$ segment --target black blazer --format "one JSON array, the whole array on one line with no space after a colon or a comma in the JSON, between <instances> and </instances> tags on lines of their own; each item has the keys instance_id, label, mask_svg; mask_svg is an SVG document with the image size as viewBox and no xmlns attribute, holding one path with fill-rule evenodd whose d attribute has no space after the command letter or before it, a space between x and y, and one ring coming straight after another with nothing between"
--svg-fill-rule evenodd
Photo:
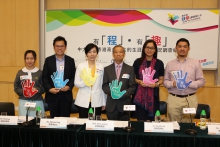
<instances>
[{"instance_id":1,"label":"black blazer","mask_svg":"<svg viewBox=\"0 0 220 147\"><path fill-rule=\"evenodd\" d=\"M43 85L45 89L46 93L45 98L46 101L53 101L54 94L53 94L48 91L52 88L54 88L54 84L51 78L51 75L53 75L53 73L57 71L56 64L56 59L55 55L53 55L46 58L45 61L42 74ZM65 55L64 76L64 81L67 79L69 79L68 83L65 85L68 85L70 88L71 89L65 92L65 96L67 100L72 101L73 97L72 92L72 88L74 87L75 69L76 71L74 59L69 56Z\"/></svg>"},{"instance_id":2,"label":"black blazer","mask_svg":"<svg viewBox=\"0 0 220 147\"><path fill-rule=\"evenodd\" d=\"M134 94L136 87L135 88L135 83L134 68L124 63L123 63L119 79L119 83L121 80L123 84L122 83L121 91L126 90L126 93L119 99L113 99L111 96L109 84L110 83L114 80L116 79L115 65L114 63L104 68L104 72L103 83L102 88L105 94L107 94L106 111L111 112L117 107L120 112L123 112L123 109L124 105L129 105L130 103L130 99L132 94ZM127 74L130 75L129 79L125 78L122 78L123 74Z\"/></svg>"}]
</instances>

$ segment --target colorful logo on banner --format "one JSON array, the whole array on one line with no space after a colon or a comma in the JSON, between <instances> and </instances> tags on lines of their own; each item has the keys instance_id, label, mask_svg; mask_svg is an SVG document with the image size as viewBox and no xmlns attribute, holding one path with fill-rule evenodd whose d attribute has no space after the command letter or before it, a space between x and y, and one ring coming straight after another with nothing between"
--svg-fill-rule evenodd
<instances>
[{"instance_id":1,"label":"colorful logo on banner","mask_svg":"<svg viewBox=\"0 0 220 147\"><path fill-rule=\"evenodd\" d=\"M118 80L116 79L117 80L113 80L111 84L110 82L109 85L111 93L111 97L114 99L120 99L126 92L126 90L123 90L121 93L120 89L121 91L122 82L120 81L118 85Z\"/></svg>"},{"instance_id":2,"label":"colorful logo on banner","mask_svg":"<svg viewBox=\"0 0 220 147\"><path fill-rule=\"evenodd\" d=\"M51 78L54 84L55 88L59 88L58 89L65 87L67 83L69 80L70 79L65 79L67 80L63 81L64 72L59 72L57 71L52 74L54 75L51 75Z\"/></svg>"},{"instance_id":3,"label":"colorful logo on banner","mask_svg":"<svg viewBox=\"0 0 220 147\"><path fill-rule=\"evenodd\" d=\"M188 88L188 87L192 82L193 81L189 81L188 84L186 81L188 73L187 71L183 77L182 70L178 70L180 71L173 71L172 73L176 82L177 89L180 90L184 90Z\"/></svg>"},{"instance_id":4,"label":"colorful logo on banner","mask_svg":"<svg viewBox=\"0 0 220 147\"><path fill-rule=\"evenodd\" d=\"M188 23L201 20L202 14L198 14L192 15L191 16L188 14L183 14L182 17L182 22L184 23Z\"/></svg>"},{"instance_id":5,"label":"colorful logo on banner","mask_svg":"<svg viewBox=\"0 0 220 147\"><path fill-rule=\"evenodd\" d=\"M179 16L174 14L170 14L169 12L168 16L169 20L171 23L173 25L178 22Z\"/></svg>"},{"instance_id":6,"label":"colorful logo on banner","mask_svg":"<svg viewBox=\"0 0 220 147\"><path fill-rule=\"evenodd\" d=\"M28 79L21 82L21 83L23 91L23 95L28 98L30 98L34 96L34 95L39 91L33 88L35 84L34 80L31 84L30 81L30 79Z\"/></svg>"}]
</instances>

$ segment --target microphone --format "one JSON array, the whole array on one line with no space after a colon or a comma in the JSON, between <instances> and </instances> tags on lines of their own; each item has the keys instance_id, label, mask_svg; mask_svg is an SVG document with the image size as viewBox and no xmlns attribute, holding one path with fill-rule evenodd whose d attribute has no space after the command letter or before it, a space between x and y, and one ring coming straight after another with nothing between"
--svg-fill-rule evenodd
<instances>
[{"instance_id":1,"label":"microphone","mask_svg":"<svg viewBox=\"0 0 220 147\"><path fill-rule=\"evenodd\" d=\"M27 109L26 116L26 121L21 124L24 126L28 126L33 125L33 121L28 121L28 114L30 108L31 108L30 105ZM30 102L34 102L38 97L35 98L35 99Z\"/></svg>"},{"instance_id":2,"label":"microphone","mask_svg":"<svg viewBox=\"0 0 220 147\"><path fill-rule=\"evenodd\" d=\"M130 132L134 131L135 129L131 127L130 116L130 108L128 114L129 112L129 115L128 126L122 129L124 130L124 131L129 133ZM129 101L129 106L130 104L130 99Z\"/></svg>"},{"instance_id":3,"label":"microphone","mask_svg":"<svg viewBox=\"0 0 220 147\"><path fill-rule=\"evenodd\" d=\"M197 134L197 131L193 129L192 121L192 117L190 112L190 121L191 119L190 129L186 129L185 132L185 133L189 135L193 135L193 136ZM187 97L185 97L189 108L190 108L189 103Z\"/></svg>"},{"instance_id":4,"label":"microphone","mask_svg":"<svg viewBox=\"0 0 220 147\"><path fill-rule=\"evenodd\" d=\"M135 130L135 129L131 127L130 116L130 109L129 111L129 115L128 126L122 129L126 132L131 132Z\"/></svg>"},{"instance_id":5,"label":"microphone","mask_svg":"<svg viewBox=\"0 0 220 147\"><path fill-rule=\"evenodd\" d=\"M33 122L32 121L28 121L28 112L30 108L29 106L26 113L26 121L21 124L24 126L28 126L33 125ZM33 101L32 100L32 102L33 102Z\"/></svg>"}]
</instances>

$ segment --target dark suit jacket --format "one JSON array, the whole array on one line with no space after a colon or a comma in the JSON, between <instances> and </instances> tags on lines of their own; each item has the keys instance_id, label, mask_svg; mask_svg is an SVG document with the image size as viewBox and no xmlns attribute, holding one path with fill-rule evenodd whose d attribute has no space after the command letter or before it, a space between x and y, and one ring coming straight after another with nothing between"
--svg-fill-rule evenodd
<instances>
[{"instance_id":1,"label":"dark suit jacket","mask_svg":"<svg viewBox=\"0 0 220 147\"><path fill-rule=\"evenodd\" d=\"M54 84L51 78L51 75L53 75L53 73L57 71L56 64L56 59L55 55L53 55L46 58L45 61L42 74L43 85L46 91L45 99L48 103L48 101L53 101L54 94L53 94L48 91L52 88L54 88ZM71 89L66 92L63 93L65 93L65 97L68 101L72 101L73 97L72 93L72 89L74 86L75 70L75 64L74 59L66 55L65 56L64 74L64 78L63 80L69 79L68 83L65 85L68 85L70 88Z\"/></svg>"},{"instance_id":2,"label":"dark suit jacket","mask_svg":"<svg viewBox=\"0 0 220 147\"><path fill-rule=\"evenodd\" d=\"M130 66L124 63L123 63L120 75L119 81L122 81L123 85L122 83L121 91L126 90L126 93L119 99L113 99L111 96L109 84L110 83L114 80L116 79L115 65L114 63L104 68L104 72L103 83L102 88L105 93L106 95L107 93L106 111L111 112L117 107L120 112L123 112L123 106L125 105L129 105L130 103L130 99L132 94L134 94L135 90L135 80L134 71L133 67ZM125 78L122 78L123 74L127 74L130 75L129 79Z\"/></svg>"}]
</instances>

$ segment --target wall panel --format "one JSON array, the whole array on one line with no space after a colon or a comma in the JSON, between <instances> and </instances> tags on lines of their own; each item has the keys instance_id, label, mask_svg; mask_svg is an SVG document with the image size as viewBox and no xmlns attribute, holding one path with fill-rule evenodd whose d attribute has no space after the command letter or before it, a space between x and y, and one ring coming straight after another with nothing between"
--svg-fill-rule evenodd
<instances>
[{"instance_id":1,"label":"wall panel","mask_svg":"<svg viewBox=\"0 0 220 147\"><path fill-rule=\"evenodd\" d=\"M45 9L69 9L70 7L70 0L45 0ZM79 4L79 1L78 2Z\"/></svg>"},{"instance_id":2,"label":"wall panel","mask_svg":"<svg viewBox=\"0 0 220 147\"><path fill-rule=\"evenodd\" d=\"M8 92L9 93L8 89L9 91L8 87L8 83L0 83L0 93L1 93L0 97L0 101L4 101L2 102L6 101L6 103L9 99L9 98Z\"/></svg>"},{"instance_id":3,"label":"wall panel","mask_svg":"<svg viewBox=\"0 0 220 147\"><path fill-rule=\"evenodd\" d=\"M0 66L14 66L16 65L15 50L15 1L9 0L1 0L0 9L0 18L1 22L0 31L0 52L1 50L0 59Z\"/></svg>"},{"instance_id":4,"label":"wall panel","mask_svg":"<svg viewBox=\"0 0 220 147\"><path fill-rule=\"evenodd\" d=\"M179 1L175 0L161 0L161 8L192 8L193 0L180 0L182 1L178 0Z\"/></svg>"},{"instance_id":5,"label":"wall panel","mask_svg":"<svg viewBox=\"0 0 220 147\"><path fill-rule=\"evenodd\" d=\"M218 0L193 0L193 7L191 8L218 8Z\"/></svg>"},{"instance_id":6,"label":"wall panel","mask_svg":"<svg viewBox=\"0 0 220 147\"><path fill-rule=\"evenodd\" d=\"M130 8L130 3L129 2L131 1L127 0L110 0L112 1L104 0L100 0L100 8L115 8L113 9L122 8Z\"/></svg>"},{"instance_id":7,"label":"wall panel","mask_svg":"<svg viewBox=\"0 0 220 147\"><path fill-rule=\"evenodd\" d=\"M70 0L70 9L81 9L92 8L96 9L94 8L100 8L100 5L99 0L80 0L80 2L76 0Z\"/></svg>"},{"instance_id":8,"label":"wall panel","mask_svg":"<svg viewBox=\"0 0 220 147\"><path fill-rule=\"evenodd\" d=\"M150 0L130 0L130 8L160 8L161 6L161 0L152 0L154 1Z\"/></svg>"},{"instance_id":9,"label":"wall panel","mask_svg":"<svg viewBox=\"0 0 220 147\"><path fill-rule=\"evenodd\" d=\"M39 2L34 0L35 1L25 0L17 0L16 3L16 65L19 66L24 66L24 52L29 49L35 50L38 56L39 50Z\"/></svg>"}]
</instances>

